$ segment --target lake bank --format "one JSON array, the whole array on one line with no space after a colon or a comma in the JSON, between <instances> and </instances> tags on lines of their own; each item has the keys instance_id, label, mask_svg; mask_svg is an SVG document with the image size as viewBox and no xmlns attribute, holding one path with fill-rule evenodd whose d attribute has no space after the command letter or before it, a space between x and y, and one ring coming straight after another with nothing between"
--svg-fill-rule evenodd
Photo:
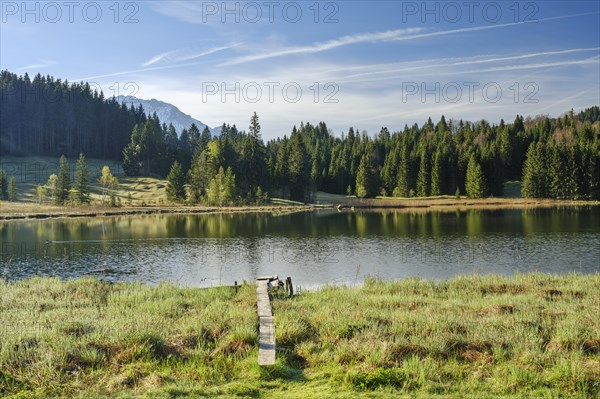
<instances>
[{"instance_id":1,"label":"lake bank","mask_svg":"<svg viewBox=\"0 0 600 399\"><path fill-rule=\"evenodd\" d=\"M307 211L324 208L316 205L298 206L294 205L288 206L274 205L229 207L175 206L147 206L143 207L137 206L108 207L86 206L75 207L47 205L40 205L32 203L20 203L0 202L0 220L44 219L57 218L74 218L124 216L167 214L179 214L186 215L224 213L282 213Z\"/></svg>"},{"instance_id":2,"label":"lake bank","mask_svg":"<svg viewBox=\"0 0 600 399\"><path fill-rule=\"evenodd\" d=\"M0 316L2 320L0 362L0 392L3 397L70 397L74 398L135 397L166 398L176 396L212 397L317 398L401 397L458 398L592 397L600 392L600 320L592 315L600 313L600 276L529 274L509 278L498 276L464 276L437 283L413 278L390 282L369 279L362 288L329 287L292 298L273 297L278 352L276 365L264 369L257 365L257 326L255 286L247 285L236 292L233 288L199 289L124 283L110 284L91 279L78 280L36 279L0 284Z\"/></svg>"},{"instance_id":3,"label":"lake bank","mask_svg":"<svg viewBox=\"0 0 600 399\"><path fill-rule=\"evenodd\" d=\"M310 211L322 209L393 209L411 211L437 211L479 209L484 210L564 207L591 206L599 206L600 202L596 201L581 201L542 199L502 198L470 199L463 198L457 199L450 197L441 197L430 199L342 199L320 204L290 205L234 206L226 207L186 206L126 206L116 207L82 206L78 207L47 205L42 205L31 202L12 202L0 201L0 221L7 220L94 217L102 217L136 215L169 214L202 214L225 213L281 213Z\"/></svg>"}]
</instances>

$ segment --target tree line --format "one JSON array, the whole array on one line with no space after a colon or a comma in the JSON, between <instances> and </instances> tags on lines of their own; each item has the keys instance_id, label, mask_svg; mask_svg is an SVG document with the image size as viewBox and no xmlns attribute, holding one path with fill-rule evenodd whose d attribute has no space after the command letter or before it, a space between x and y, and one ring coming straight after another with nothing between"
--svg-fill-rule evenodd
<instances>
[{"instance_id":1,"label":"tree line","mask_svg":"<svg viewBox=\"0 0 600 399\"><path fill-rule=\"evenodd\" d=\"M600 111L595 106L577 114L571 111L558 118L543 116L528 118L518 115L512 123L489 124L485 119L477 122L446 120L443 115L435 125L431 119L421 126L414 124L392 134L384 127L374 138L353 128L340 136L335 136L322 121L317 126L306 122L292 128L291 134L263 143L258 115L253 114L247 133L224 123L219 137L211 137L207 129L201 133L194 124L179 137L153 115L143 124L133 128L132 140L124 150L124 171L131 175L153 175L168 176L170 183L170 199L179 201L215 203L215 191L225 191L218 203L262 201L267 191L273 196L304 201L313 200L315 191L370 197L380 196L417 197L448 195L466 195L471 198L502 196L505 181L522 180L522 194L526 197L568 199L600 199Z\"/></svg>"},{"instance_id":2,"label":"tree line","mask_svg":"<svg viewBox=\"0 0 600 399\"><path fill-rule=\"evenodd\" d=\"M33 155L78 157L79 153L85 153L88 157L105 159L122 160L122 150L130 140L132 130L135 125L144 123L146 116L141 106L136 109L117 102L114 97L105 98L102 91L94 90L87 82L73 83L38 74L31 80L28 74L21 76L5 71L0 71L0 155L28 156Z\"/></svg>"},{"instance_id":3,"label":"tree line","mask_svg":"<svg viewBox=\"0 0 600 399\"><path fill-rule=\"evenodd\" d=\"M523 196L571 199L600 199L600 107L594 106L578 113L570 111L557 118L538 116L533 118L517 115L512 123L491 124L484 120L476 121L448 120L443 116L435 124L430 117L423 125L414 124L392 133L385 126L374 137L352 127L340 135L334 135L323 121L317 124L301 123L284 136L264 142L258 115L252 115L248 131L223 123L219 137L212 137L208 128L201 131L193 124L178 136L174 127L161 122L155 114L147 116L141 106L128 108L94 90L86 83L72 83L37 74L33 80L3 71L0 75L0 155L42 155L75 157L82 153L89 157L122 160L125 173L130 176L169 177L169 199L193 203L262 203L270 196L311 202L316 191L367 197L383 196L416 197L447 195L466 195L472 198L503 195L505 181L521 180ZM10 180L3 185L6 199Z\"/></svg>"}]
</instances>

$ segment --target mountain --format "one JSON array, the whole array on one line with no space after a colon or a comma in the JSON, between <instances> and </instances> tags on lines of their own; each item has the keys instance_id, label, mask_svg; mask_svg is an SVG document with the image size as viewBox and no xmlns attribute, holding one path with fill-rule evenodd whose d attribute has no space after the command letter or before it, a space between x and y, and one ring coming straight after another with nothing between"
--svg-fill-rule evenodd
<instances>
[{"instance_id":1,"label":"mountain","mask_svg":"<svg viewBox=\"0 0 600 399\"><path fill-rule=\"evenodd\" d=\"M179 136L184 128L189 128L194 122L201 132L207 125L200 121L195 119L179 110L175 105L154 99L146 100L131 96L118 96L117 101L128 105L132 104L137 107L141 104L146 114L149 115L156 113L162 123L173 124ZM213 129L209 127L210 131L214 135Z\"/></svg>"}]
</instances>

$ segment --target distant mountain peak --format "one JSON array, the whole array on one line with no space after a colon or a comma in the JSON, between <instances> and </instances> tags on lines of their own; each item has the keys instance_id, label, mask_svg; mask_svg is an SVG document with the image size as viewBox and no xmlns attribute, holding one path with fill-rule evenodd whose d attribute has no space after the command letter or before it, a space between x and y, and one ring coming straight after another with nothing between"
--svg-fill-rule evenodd
<instances>
[{"instance_id":1,"label":"distant mountain peak","mask_svg":"<svg viewBox=\"0 0 600 399\"><path fill-rule=\"evenodd\" d=\"M179 136L184 128L186 129L190 127L193 122L201 132L207 125L185 113L178 109L175 105L159 100L153 98L148 100L139 98L132 96L117 96L117 101L128 105L133 104L136 108L141 104L146 114L149 115L156 113L161 123L165 123L167 125L172 124L175 128ZM212 135L215 133L212 128L208 127Z\"/></svg>"}]
</instances>

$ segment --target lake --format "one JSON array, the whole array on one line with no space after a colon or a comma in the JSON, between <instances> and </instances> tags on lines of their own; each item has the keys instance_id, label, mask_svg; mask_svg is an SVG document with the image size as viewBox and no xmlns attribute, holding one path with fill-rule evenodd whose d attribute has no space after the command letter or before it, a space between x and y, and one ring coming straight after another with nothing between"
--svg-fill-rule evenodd
<instances>
[{"instance_id":1,"label":"lake","mask_svg":"<svg viewBox=\"0 0 600 399\"><path fill-rule=\"evenodd\" d=\"M291 276L296 285L309 289L331 283L360 284L366 276L377 276L388 279L416 276L434 279L445 279L458 274L491 273L510 275L517 272L580 273L596 273L600 271L600 206L489 211L409 212L402 210L370 211L344 211L328 210L287 214L236 214L152 215L86 219L62 219L11 221L0 223L0 276L8 281L37 276L57 276L63 278L93 276L112 281L135 281L155 284L166 281L185 286L204 287L254 280L255 276L277 274L281 277Z\"/></svg>"}]
</instances>

